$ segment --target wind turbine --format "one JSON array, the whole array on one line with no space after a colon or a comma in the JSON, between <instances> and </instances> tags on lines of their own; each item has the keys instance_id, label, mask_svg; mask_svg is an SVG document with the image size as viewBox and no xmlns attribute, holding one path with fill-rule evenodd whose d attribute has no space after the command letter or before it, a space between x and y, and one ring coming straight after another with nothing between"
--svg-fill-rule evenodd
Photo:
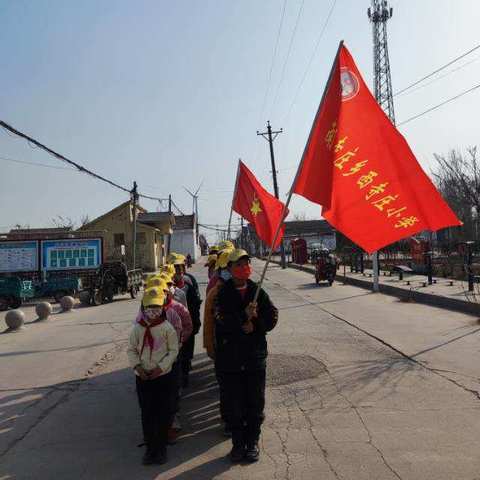
<instances>
[{"instance_id":1,"label":"wind turbine","mask_svg":"<svg viewBox=\"0 0 480 480\"><path fill-rule=\"evenodd\" d=\"M199 236L198 225L198 194L204 182L203 178L199 186L195 192L196 193L193 193L188 189L185 186L183 187L192 198L192 212L195 216L196 226L196 240L198 245Z\"/></svg>"}]
</instances>

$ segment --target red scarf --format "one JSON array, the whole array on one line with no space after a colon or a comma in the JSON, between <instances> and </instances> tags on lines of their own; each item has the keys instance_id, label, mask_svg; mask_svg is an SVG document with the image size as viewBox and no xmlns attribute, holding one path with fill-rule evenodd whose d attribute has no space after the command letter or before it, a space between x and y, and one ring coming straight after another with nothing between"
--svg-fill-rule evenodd
<instances>
[{"instance_id":1,"label":"red scarf","mask_svg":"<svg viewBox=\"0 0 480 480\"><path fill-rule=\"evenodd\" d=\"M185 285L185 281L183 277L179 280L176 280L175 282L175 286L178 288L183 289Z\"/></svg>"},{"instance_id":2,"label":"red scarf","mask_svg":"<svg viewBox=\"0 0 480 480\"><path fill-rule=\"evenodd\" d=\"M150 329L164 322L166 318L163 311L160 318L153 321L148 324L143 317L138 323L143 326L146 330L143 339L143 341L140 353L140 359L146 344L148 344L150 351L150 357L151 359L154 343L154 339Z\"/></svg>"},{"instance_id":3,"label":"red scarf","mask_svg":"<svg viewBox=\"0 0 480 480\"><path fill-rule=\"evenodd\" d=\"M173 297L171 296L169 296L167 301L168 302L163 305L164 310L168 310L171 306L172 305Z\"/></svg>"}]
</instances>

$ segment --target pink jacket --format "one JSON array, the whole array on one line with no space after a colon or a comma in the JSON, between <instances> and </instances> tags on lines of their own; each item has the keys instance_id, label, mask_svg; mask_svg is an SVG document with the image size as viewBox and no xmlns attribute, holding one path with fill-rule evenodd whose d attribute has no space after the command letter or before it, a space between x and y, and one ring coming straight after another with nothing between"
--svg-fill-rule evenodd
<instances>
[{"instance_id":1,"label":"pink jacket","mask_svg":"<svg viewBox=\"0 0 480 480\"><path fill-rule=\"evenodd\" d=\"M170 304L170 308L167 309L167 316L169 310L174 310L181 320L182 330L181 343L185 343L191 335L193 330L193 326L192 322L191 317L187 308L179 302L173 299Z\"/></svg>"}]
</instances>

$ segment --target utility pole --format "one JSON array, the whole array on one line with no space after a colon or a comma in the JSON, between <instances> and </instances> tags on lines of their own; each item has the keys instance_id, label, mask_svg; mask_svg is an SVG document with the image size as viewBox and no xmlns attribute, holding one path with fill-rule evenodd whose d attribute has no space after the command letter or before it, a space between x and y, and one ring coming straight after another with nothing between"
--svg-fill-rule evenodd
<instances>
[{"instance_id":1,"label":"utility pole","mask_svg":"<svg viewBox=\"0 0 480 480\"><path fill-rule=\"evenodd\" d=\"M137 226L137 211L138 197L139 199L137 188L137 184L134 180L133 187L131 192L132 208L133 223L132 240L132 270L136 270L136 248Z\"/></svg>"},{"instance_id":2,"label":"utility pole","mask_svg":"<svg viewBox=\"0 0 480 480\"><path fill-rule=\"evenodd\" d=\"M268 141L269 145L272 171L274 191L275 197L279 200L279 192L277 178L277 172L275 164L274 152L273 147L273 143L279 134L283 132L283 128L278 131L272 131L272 129L269 121L267 121L267 132L261 132L257 131L257 135L261 136ZM281 246L281 266L284 270L286 267L285 251L283 241L282 239Z\"/></svg>"},{"instance_id":3,"label":"utility pole","mask_svg":"<svg viewBox=\"0 0 480 480\"><path fill-rule=\"evenodd\" d=\"M168 209L169 217L170 217L171 217L172 213L172 198L171 194L169 194L168 203ZM171 233L169 233L167 240L167 255L169 255L171 250ZM170 218L169 218L169 219L170 222Z\"/></svg>"},{"instance_id":4,"label":"utility pole","mask_svg":"<svg viewBox=\"0 0 480 480\"><path fill-rule=\"evenodd\" d=\"M388 50L387 21L393 16L393 9L388 7L388 0L371 0L371 7L366 11L372 25L374 61L374 91L375 97L378 103L390 119L393 125L395 125L395 120L392 83ZM373 292L379 292L379 261L378 252L374 252L372 257L373 277Z\"/></svg>"}]
</instances>

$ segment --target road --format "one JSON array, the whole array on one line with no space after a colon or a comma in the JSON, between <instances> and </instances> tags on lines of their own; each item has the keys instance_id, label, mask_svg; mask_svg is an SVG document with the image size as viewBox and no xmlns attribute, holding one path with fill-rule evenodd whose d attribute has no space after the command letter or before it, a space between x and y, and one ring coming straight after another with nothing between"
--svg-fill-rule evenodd
<instances>
[{"instance_id":1,"label":"road","mask_svg":"<svg viewBox=\"0 0 480 480\"><path fill-rule=\"evenodd\" d=\"M95 308L79 308L70 313L54 315L50 322L30 324L24 333L0 335L0 479L221 479L301 479L382 480L399 479L480 480L480 459L476 449L480 432L480 369L478 359L480 325L475 317L410 303L350 286L317 287L309 273L270 267L265 287L280 310L279 326L268 336L270 353L267 395L267 416L262 435L262 458L259 464L231 466L225 457L230 447L219 428L218 395L212 365L198 344L191 386L185 393L182 405L183 436L177 446L170 448L170 460L165 466L141 467L140 426L132 374L126 363L125 341L139 302L126 299ZM193 267L204 289L206 278L202 267ZM263 262L254 261L254 270L259 273ZM27 309L28 320L34 320L33 312Z\"/></svg>"}]
</instances>

